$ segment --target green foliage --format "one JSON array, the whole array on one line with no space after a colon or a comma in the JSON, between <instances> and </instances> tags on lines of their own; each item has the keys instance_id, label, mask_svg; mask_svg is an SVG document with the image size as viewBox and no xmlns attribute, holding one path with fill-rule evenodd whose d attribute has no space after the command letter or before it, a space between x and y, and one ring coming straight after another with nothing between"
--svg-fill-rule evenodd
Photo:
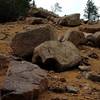
<instances>
[{"instance_id":1,"label":"green foliage","mask_svg":"<svg viewBox=\"0 0 100 100\"><path fill-rule=\"evenodd\" d=\"M85 10L85 14L84 15L86 19L91 20L96 20L96 19L98 15L98 9L92 0L88 0L86 6Z\"/></svg>"},{"instance_id":2,"label":"green foliage","mask_svg":"<svg viewBox=\"0 0 100 100\"><path fill-rule=\"evenodd\" d=\"M4 21L8 20L15 19L21 16L25 16L26 15L29 8L29 1L31 0L0 0L0 20L6 20Z\"/></svg>"}]
</instances>

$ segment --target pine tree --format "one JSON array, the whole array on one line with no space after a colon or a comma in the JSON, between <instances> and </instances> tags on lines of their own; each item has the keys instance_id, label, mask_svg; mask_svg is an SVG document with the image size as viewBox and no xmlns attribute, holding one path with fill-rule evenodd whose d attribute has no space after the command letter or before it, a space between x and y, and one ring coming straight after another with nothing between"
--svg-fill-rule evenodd
<instances>
[{"instance_id":1,"label":"pine tree","mask_svg":"<svg viewBox=\"0 0 100 100\"><path fill-rule=\"evenodd\" d=\"M29 8L29 4L30 0L0 0L0 21L7 21L13 19L15 19L21 16L25 16L26 15Z\"/></svg>"},{"instance_id":2,"label":"pine tree","mask_svg":"<svg viewBox=\"0 0 100 100\"><path fill-rule=\"evenodd\" d=\"M93 21L94 19L95 21L98 15L98 9L92 0L88 0L86 6L85 11L84 9L85 13L84 15L86 19L91 20Z\"/></svg>"}]
</instances>

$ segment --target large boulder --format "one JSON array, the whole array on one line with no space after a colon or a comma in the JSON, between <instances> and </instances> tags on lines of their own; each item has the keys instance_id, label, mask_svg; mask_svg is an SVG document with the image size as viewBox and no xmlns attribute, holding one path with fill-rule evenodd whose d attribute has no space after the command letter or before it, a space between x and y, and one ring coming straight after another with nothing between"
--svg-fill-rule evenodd
<instances>
[{"instance_id":1,"label":"large boulder","mask_svg":"<svg viewBox=\"0 0 100 100\"><path fill-rule=\"evenodd\" d=\"M74 45L78 46L78 45L86 43L85 42L85 38L84 34L80 31L74 30L68 30L64 35L62 39L62 37L58 39L61 41L71 41Z\"/></svg>"},{"instance_id":2,"label":"large boulder","mask_svg":"<svg viewBox=\"0 0 100 100\"><path fill-rule=\"evenodd\" d=\"M11 43L11 47L13 50L13 54L18 55L16 56L23 57L28 56L33 53L34 48L40 44L45 41L54 39L54 28L50 27L52 26L46 25L41 26L35 27L29 31L18 33L16 34L14 38L13 38Z\"/></svg>"},{"instance_id":3,"label":"large boulder","mask_svg":"<svg viewBox=\"0 0 100 100\"><path fill-rule=\"evenodd\" d=\"M26 23L34 25L35 24L44 24L48 23L48 20L43 18L31 17L27 17L25 20Z\"/></svg>"},{"instance_id":4,"label":"large boulder","mask_svg":"<svg viewBox=\"0 0 100 100\"><path fill-rule=\"evenodd\" d=\"M70 15L59 18L60 19L55 21L57 21L57 24L65 26L76 26L80 25L81 21L80 20L80 14L73 14L71 15Z\"/></svg>"},{"instance_id":5,"label":"large boulder","mask_svg":"<svg viewBox=\"0 0 100 100\"><path fill-rule=\"evenodd\" d=\"M85 37L85 44L87 45L94 46L95 44L95 39L93 35L93 33L89 33L83 32Z\"/></svg>"},{"instance_id":6,"label":"large boulder","mask_svg":"<svg viewBox=\"0 0 100 100\"><path fill-rule=\"evenodd\" d=\"M95 32L97 33L93 34L93 36L95 40L95 46L100 47L100 32Z\"/></svg>"},{"instance_id":7,"label":"large boulder","mask_svg":"<svg viewBox=\"0 0 100 100\"><path fill-rule=\"evenodd\" d=\"M96 24L97 25L84 25L80 27L79 26L80 31L90 33L94 33L98 31L100 31L100 26Z\"/></svg>"},{"instance_id":8,"label":"large boulder","mask_svg":"<svg viewBox=\"0 0 100 100\"><path fill-rule=\"evenodd\" d=\"M47 83L48 85L46 77L47 75L46 71L45 71L41 69L36 65L25 61L11 61L9 65L9 70L8 68L7 76L2 89L1 88L1 93L4 93L1 96L3 100L34 100L37 96L38 98L38 95L47 89Z\"/></svg>"},{"instance_id":9,"label":"large boulder","mask_svg":"<svg viewBox=\"0 0 100 100\"><path fill-rule=\"evenodd\" d=\"M52 12L42 8L38 8L34 7L32 8L31 8L29 12L31 16L33 16L42 18L55 17L53 18L59 17L59 16Z\"/></svg>"},{"instance_id":10,"label":"large boulder","mask_svg":"<svg viewBox=\"0 0 100 100\"><path fill-rule=\"evenodd\" d=\"M35 63L39 64L41 67L52 70L59 71L64 71L70 68L75 67L75 65L76 65L80 62L81 58L78 50L71 42L66 41L61 43L62 42L56 41L47 41L43 43L34 49L33 57L32 62Z\"/></svg>"}]
</instances>

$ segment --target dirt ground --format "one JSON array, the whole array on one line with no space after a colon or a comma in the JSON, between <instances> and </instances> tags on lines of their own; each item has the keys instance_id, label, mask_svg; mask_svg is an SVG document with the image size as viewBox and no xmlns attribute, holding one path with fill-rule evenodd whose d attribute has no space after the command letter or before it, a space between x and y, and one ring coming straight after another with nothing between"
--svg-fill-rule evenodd
<instances>
[{"instance_id":1,"label":"dirt ground","mask_svg":"<svg viewBox=\"0 0 100 100\"><path fill-rule=\"evenodd\" d=\"M38 100L100 100L100 84L99 82L95 82L85 78L84 77L82 74L82 70L81 72L78 68L64 72L58 73L54 73L56 72L50 71L48 72L48 76L49 86L55 85L57 84L63 86L74 86L78 88L79 90L79 92L77 93L68 93L66 92L62 93L58 93L51 91L50 90L46 91L39 96ZM2 54L9 55L12 51L10 47L10 42L14 35L18 33L18 32L25 31L25 30L33 27L33 25L29 25L24 23L25 22L8 22L10 23L0 24L0 53ZM88 58L87 60L89 64L91 67L91 71L95 72L100 74L100 49L88 46L80 46L79 48L82 56ZM2 87L3 82L5 78L6 73L6 69L2 69L1 71L0 69L0 87ZM61 35L69 28L67 27L63 27L57 26L59 27L56 27L58 36L59 35ZM97 55L97 58L94 58L88 56L91 54L94 53ZM58 81L60 80L54 81L57 79L61 79L65 80L61 82ZM74 27L77 28L79 27Z\"/></svg>"},{"instance_id":2,"label":"dirt ground","mask_svg":"<svg viewBox=\"0 0 100 100\"><path fill-rule=\"evenodd\" d=\"M75 94L71 93L55 93L48 91L43 94L39 97L39 100L100 100L100 83L97 83L84 78L82 75L82 71L81 73L78 69L75 69L73 70L60 73L50 73L50 76L53 77L60 78L64 78L66 81L66 85L78 87L79 89L79 93ZM88 47L84 47L84 50L81 50L81 51L84 57L85 56L86 56L91 52L96 52L94 53L98 54L99 58L97 59L89 58L89 60L88 61L91 66L91 71L98 73L100 73L100 50L95 48ZM89 53L88 52L89 50Z\"/></svg>"}]
</instances>

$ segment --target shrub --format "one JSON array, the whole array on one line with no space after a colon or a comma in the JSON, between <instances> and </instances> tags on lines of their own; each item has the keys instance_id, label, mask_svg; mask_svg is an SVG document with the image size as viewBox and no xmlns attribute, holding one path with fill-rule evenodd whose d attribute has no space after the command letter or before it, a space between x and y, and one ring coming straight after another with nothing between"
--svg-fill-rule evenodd
<instances>
[{"instance_id":1,"label":"shrub","mask_svg":"<svg viewBox=\"0 0 100 100\"><path fill-rule=\"evenodd\" d=\"M25 16L26 15L29 8L29 1L31 0L0 0L0 21L6 21L10 20L15 19L21 16Z\"/></svg>"}]
</instances>

